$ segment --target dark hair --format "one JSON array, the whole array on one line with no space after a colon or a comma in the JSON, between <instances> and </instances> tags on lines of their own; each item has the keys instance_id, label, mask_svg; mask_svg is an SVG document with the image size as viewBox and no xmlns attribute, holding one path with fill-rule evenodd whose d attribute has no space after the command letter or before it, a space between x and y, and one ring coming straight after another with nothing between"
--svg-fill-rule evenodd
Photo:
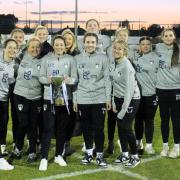
<instances>
[{"instance_id":1,"label":"dark hair","mask_svg":"<svg viewBox=\"0 0 180 180\"><path fill-rule=\"evenodd\" d=\"M179 48L176 42L174 42L173 45L173 52L171 60L171 66L177 66L179 62Z\"/></svg>"},{"instance_id":2,"label":"dark hair","mask_svg":"<svg viewBox=\"0 0 180 180\"><path fill-rule=\"evenodd\" d=\"M55 36L52 42L52 46L53 46L56 39L61 39L64 43L65 45L65 38L63 36L59 35Z\"/></svg>"},{"instance_id":3,"label":"dark hair","mask_svg":"<svg viewBox=\"0 0 180 180\"><path fill-rule=\"evenodd\" d=\"M152 42L151 38L147 36L144 36L139 39L139 45L143 40L147 40L151 42Z\"/></svg>"},{"instance_id":4,"label":"dark hair","mask_svg":"<svg viewBox=\"0 0 180 180\"><path fill-rule=\"evenodd\" d=\"M139 45L142 41L146 40L150 42L151 43L152 43L152 39L151 38L147 36L144 36L140 38L139 41ZM142 56L143 56L143 54L139 49L138 51L139 55ZM152 52L152 49L151 50Z\"/></svg>"},{"instance_id":5,"label":"dark hair","mask_svg":"<svg viewBox=\"0 0 180 180\"><path fill-rule=\"evenodd\" d=\"M4 43L3 47L6 48L8 43L12 41L12 42L16 42L15 43L18 47L18 44L14 39L10 38L8 39L4 42Z\"/></svg>"},{"instance_id":6,"label":"dark hair","mask_svg":"<svg viewBox=\"0 0 180 180\"><path fill-rule=\"evenodd\" d=\"M85 33L83 40L84 43L86 39L86 38L90 36L95 37L97 43L98 45L98 38L97 34L93 33Z\"/></svg>"},{"instance_id":7,"label":"dark hair","mask_svg":"<svg viewBox=\"0 0 180 180\"><path fill-rule=\"evenodd\" d=\"M97 24L99 28L99 22L95 19L88 19L90 20L86 21L86 29L88 24L90 21L95 21Z\"/></svg>"}]
</instances>

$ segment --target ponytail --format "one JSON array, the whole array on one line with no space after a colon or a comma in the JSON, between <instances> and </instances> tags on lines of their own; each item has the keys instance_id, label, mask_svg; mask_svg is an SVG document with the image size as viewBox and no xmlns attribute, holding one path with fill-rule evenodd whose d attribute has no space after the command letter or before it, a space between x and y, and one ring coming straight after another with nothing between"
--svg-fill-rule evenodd
<instances>
[{"instance_id":1,"label":"ponytail","mask_svg":"<svg viewBox=\"0 0 180 180\"><path fill-rule=\"evenodd\" d=\"M173 45L173 52L171 60L171 66L174 67L172 66L177 66L179 63L179 52L180 54L179 50L180 51L178 46L176 42L174 42Z\"/></svg>"}]
</instances>

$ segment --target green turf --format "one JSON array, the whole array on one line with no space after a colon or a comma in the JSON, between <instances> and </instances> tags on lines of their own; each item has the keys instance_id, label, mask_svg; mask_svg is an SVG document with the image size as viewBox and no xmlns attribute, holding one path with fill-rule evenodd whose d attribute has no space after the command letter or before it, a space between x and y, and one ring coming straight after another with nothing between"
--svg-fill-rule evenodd
<instances>
[{"instance_id":1,"label":"green turf","mask_svg":"<svg viewBox=\"0 0 180 180\"><path fill-rule=\"evenodd\" d=\"M11 171L0 171L0 180L21 180L35 178L45 177L58 175L60 174L71 173L79 171L94 170L98 169L96 165L94 164L87 166L80 165L80 159L82 155L83 155L81 151L82 137L77 137L72 139L72 146L76 151L76 155L67 158L68 167L61 167L53 162L54 153L54 149L55 143L53 139L49 156L49 164L47 172L40 172L38 169L40 159L35 163L29 165L26 163L27 157L25 154L22 159L18 161L18 160L14 161L15 170ZM180 158L176 159L164 158L159 158L159 159L144 163L142 163L138 166L133 169L122 168L122 166L112 166L118 169L123 171L117 172L111 170L105 171L103 169L95 173L82 175L66 178L63 179L80 180L91 180L89 179L97 180L101 180L101 179L105 180L128 179L130 180L135 178L123 173L127 171L133 174L137 174L148 179L162 179L173 180L180 179ZM156 151L156 155L159 155L162 146L162 142L160 132L160 123L159 112L157 112L155 120L154 146ZM111 165L119 153L119 148L116 144L115 149L115 154L111 156L107 157L107 162ZM7 143L9 151L12 149L12 136L8 132L8 138ZM142 159L152 158L156 156L149 156L145 154ZM172 146L172 129L170 132L170 142ZM9 122L9 130L11 130L11 119ZM115 144L117 140L117 131L115 137ZM107 145L107 135L106 137L105 146ZM107 132L107 126L104 131Z\"/></svg>"}]
</instances>

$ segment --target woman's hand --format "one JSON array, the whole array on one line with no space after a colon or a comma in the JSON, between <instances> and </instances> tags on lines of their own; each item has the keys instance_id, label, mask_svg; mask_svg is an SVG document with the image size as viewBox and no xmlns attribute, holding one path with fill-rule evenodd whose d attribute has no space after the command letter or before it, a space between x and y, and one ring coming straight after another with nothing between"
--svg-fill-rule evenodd
<instances>
[{"instance_id":1,"label":"woman's hand","mask_svg":"<svg viewBox=\"0 0 180 180\"><path fill-rule=\"evenodd\" d=\"M112 102L108 101L106 103L106 108L107 110L111 110L111 103Z\"/></svg>"}]
</instances>

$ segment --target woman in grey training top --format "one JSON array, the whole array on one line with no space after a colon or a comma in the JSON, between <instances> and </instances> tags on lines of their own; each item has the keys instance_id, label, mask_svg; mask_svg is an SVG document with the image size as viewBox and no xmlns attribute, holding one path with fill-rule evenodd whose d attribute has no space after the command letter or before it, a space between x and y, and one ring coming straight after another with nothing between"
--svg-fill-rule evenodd
<instances>
[{"instance_id":1,"label":"woman in grey training top","mask_svg":"<svg viewBox=\"0 0 180 180\"><path fill-rule=\"evenodd\" d=\"M9 115L9 101L10 89L11 85L15 83L14 71L15 61L15 59L14 61L17 52L18 46L17 42L13 39L7 39L4 44L3 53L0 57L0 140L1 150L0 148L1 153L3 156L8 155L8 152L6 148L6 142L7 130Z\"/></svg>"},{"instance_id":2,"label":"woman in grey training top","mask_svg":"<svg viewBox=\"0 0 180 180\"><path fill-rule=\"evenodd\" d=\"M159 100L160 113L161 121L161 128L163 143L163 148L161 152L161 156L168 156L172 158L177 158L179 155L180 132L180 109L179 111L180 103L180 51L178 46L175 41L175 34L173 30L171 29L166 29L162 32L161 37L163 43L157 44L156 47L156 52L158 53L159 57L159 66L157 76L157 93ZM174 142L174 146L170 152L169 151L168 139L169 137L169 123L171 117L172 122Z\"/></svg>"},{"instance_id":3,"label":"woman in grey training top","mask_svg":"<svg viewBox=\"0 0 180 180\"><path fill-rule=\"evenodd\" d=\"M84 37L84 43L85 51L79 55L75 56L76 61L79 80L78 83L77 90L74 94L73 98L75 110L79 111L83 134L84 139L86 148L86 152L84 158L81 160L82 164L87 164L91 163L92 159L93 151L93 140L94 138L96 149L96 161L99 166L107 166L107 165L103 157L104 135L104 129L105 111L111 109L111 102L110 104L111 96L111 85L108 79L108 61L107 56L96 52L96 50L98 43L98 36L93 33L87 33Z\"/></svg>"},{"instance_id":4,"label":"woman in grey training top","mask_svg":"<svg viewBox=\"0 0 180 180\"><path fill-rule=\"evenodd\" d=\"M39 77L41 65L41 59L38 59L39 55L41 51L41 43L38 38L33 38L29 40L27 45L27 49L19 66L18 73L14 90L14 95L15 105L18 117L18 128L16 136L16 139L15 150L13 151L12 158L20 159L22 155L22 151L24 143L24 139L27 132L28 130L29 134L29 140L30 146L28 159L28 163L30 163L36 160L37 156L36 155L36 135L37 123L38 119L41 109L41 100L42 94L41 89L42 91L41 85L39 81Z\"/></svg>"},{"instance_id":5,"label":"woman in grey training top","mask_svg":"<svg viewBox=\"0 0 180 180\"><path fill-rule=\"evenodd\" d=\"M129 60L127 58L128 46L125 42L119 41L115 41L113 45L113 50L114 62L111 63L110 68L110 80L112 81L113 93L113 110L117 115L118 132L122 150L122 153L115 161L116 164L125 164L126 167L134 167L136 166L141 162L137 154L136 140L132 128L132 124L136 113L139 106L140 98L140 92L137 83L135 79L135 71ZM129 145L131 154L129 154L128 145Z\"/></svg>"},{"instance_id":6,"label":"woman in grey training top","mask_svg":"<svg viewBox=\"0 0 180 180\"><path fill-rule=\"evenodd\" d=\"M93 33L97 34L98 38L98 43L96 51L100 52L101 53L106 53L107 48L111 45L111 39L106 35L101 35L100 32L100 26L99 22L95 19L89 19L86 23L86 33ZM83 38L82 36L78 41L78 49L82 52L84 51L84 47Z\"/></svg>"},{"instance_id":7,"label":"woman in grey training top","mask_svg":"<svg viewBox=\"0 0 180 180\"><path fill-rule=\"evenodd\" d=\"M70 118L69 122L67 126L66 138L65 149L65 153L63 153L67 156L72 154L75 150L71 148L70 142L73 135L73 132L75 128L76 123L79 123L77 117L78 113L73 111L73 104L71 99L70 104ZM70 29L66 29L62 32L62 36L64 37L66 45L66 53L74 57L75 56L79 54L80 54L80 52L77 47L76 37ZM71 86L71 93L73 92L74 88L74 86Z\"/></svg>"},{"instance_id":8,"label":"woman in grey training top","mask_svg":"<svg viewBox=\"0 0 180 180\"><path fill-rule=\"evenodd\" d=\"M69 122L70 106L69 102L72 97L70 87L65 85L73 85L77 80L77 76L75 61L72 56L66 54L65 39L61 36L56 36L53 40L52 44L54 51L46 55L43 59L40 75L40 80L44 87L44 100L43 111L44 109L43 115L44 127L42 137L41 160L39 168L40 171L46 171L48 166L48 156L50 144L51 139L54 133L55 128L56 142L56 150L54 162L61 166L67 166L67 162L63 159L62 155L66 138L66 132L67 126Z\"/></svg>"},{"instance_id":9,"label":"woman in grey training top","mask_svg":"<svg viewBox=\"0 0 180 180\"><path fill-rule=\"evenodd\" d=\"M136 76L140 86L141 90L141 95L140 105L137 113L135 119L135 125L136 141L139 153L143 153L143 145L142 140L143 136L143 132L145 132L146 143L145 150L148 154L154 154L155 152L152 146L153 135L154 129L154 118L156 111L158 103L158 101L156 93L156 85L157 75L158 63L159 63L157 54L153 52L152 51L152 47L151 40L149 37L145 36L139 39L139 52L137 53L137 57L134 57L133 62L136 72Z\"/></svg>"},{"instance_id":10,"label":"woman in grey training top","mask_svg":"<svg viewBox=\"0 0 180 180\"><path fill-rule=\"evenodd\" d=\"M115 153L114 152L114 137L116 126L116 117L115 113L111 110L109 111L108 112L108 122L107 120L108 124L107 123L108 127L108 146L106 150L106 153L111 154ZM121 41L127 43L128 43L129 30L125 28L118 28L115 33L114 40L115 41ZM113 50L113 45L112 45L108 47L107 51L107 55L110 61L110 62L114 62L114 58L112 48ZM129 46L128 49L128 56L130 52ZM120 141L118 139L118 145L120 146ZM121 147L120 147L120 151L121 151Z\"/></svg>"}]
</instances>

